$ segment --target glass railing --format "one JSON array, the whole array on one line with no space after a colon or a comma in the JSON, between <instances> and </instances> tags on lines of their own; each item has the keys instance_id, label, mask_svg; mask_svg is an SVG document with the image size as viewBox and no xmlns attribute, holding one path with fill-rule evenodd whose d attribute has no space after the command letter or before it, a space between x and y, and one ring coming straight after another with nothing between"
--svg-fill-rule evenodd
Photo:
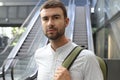
<instances>
[{"instance_id":1,"label":"glass railing","mask_svg":"<svg viewBox=\"0 0 120 80\"><path fill-rule=\"evenodd\" d=\"M36 65L32 58L34 57L32 56L33 57L29 56L30 57L26 56L28 57L24 57L10 58L8 60L8 58L4 61L3 65L1 71L2 69L2 75L0 79L1 80L1 79L4 80L26 80L26 77L30 77L31 75L31 73L36 73L37 71L36 72L37 67L35 67ZM7 72L5 67L7 66L6 65L11 61L12 61L11 64L12 65L8 68ZM25 64L29 64L26 66L21 66ZM24 64L23 62L24 59ZM29 63L28 61L29 59Z\"/></svg>"},{"instance_id":2,"label":"glass railing","mask_svg":"<svg viewBox=\"0 0 120 80\"><path fill-rule=\"evenodd\" d=\"M105 21L105 2L104 1L106 0L97 0L97 3L95 7L95 13L94 11L96 18L97 16L96 24L97 22L97 27L102 27L100 26L104 25ZM99 23L100 23L100 24L99 25Z\"/></svg>"},{"instance_id":3,"label":"glass railing","mask_svg":"<svg viewBox=\"0 0 120 80\"><path fill-rule=\"evenodd\" d=\"M10 69L11 73L10 72L12 80L26 80L27 78L35 75L37 71L36 63L34 61L34 57L32 56L27 57L29 56L25 57L21 57L14 59L14 65L13 63Z\"/></svg>"},{"instance_id":4,"label":"glass railing","mask_svg":"<svg viewBox=\"0 0 120 80\"><path fill-rule=\"evenodd\" d=\"M116 15L117 13L120 12L120 5L119 4L120 3L120 0L98 0L95 8L95 14L97 18L97 21L96 22L97 22L97 25L98 27L103 26L106 23L106 21L108 19L108 20L111 19L114 15ZM106 18L108 18L106 19Z\"/></svg>"},{"instance_id":5,"label":"glass railing","mask_svg":"<svg viewBox=\"0 0 120 80\"><path fill-rule=\"evenodd\" d=\"M100 24L100 28L98 28L95 34L96 35L95 38L95 46L97 47L95 47L97 55L104 58L111 59L120 59L120 47L119 42L120 44L120 38L118 37L120 33L120 4L119 6L120 0L97 0L99 1L96 6L99 11L95 12L96 15L98 15L96 18L98 22L97 25L98 27ZM104 21L104 24L101 25L101 21ZM102 19L100 19L99 15L100 17L101 15L105 15L100 18ZM105 5L103 5L99 3L103 3ZM101 9L99 9L100 7ZM103 10L101 10L102 8ZM104 10L104 12L102 11Z\"/></svg>"},{"instance_id":6,"label":"glass railing","mask_svg":"<svg viewBox=\"0 0 120 80\"><path fill-rule=\"evenodd\" d=\"M76 8L75 4L75 0L69 0L68 11L67 9L68 15L68 16L70 20L68 27L66 29L66 33L65 33L68 38L72 40L73 40L73 34L74 28L75 14L75 8L76 10L75 6Z\"/></svg>"},{"instance_id":7,"label":"glass railing","mask_svg":"<svg viewBox=\"0 0 120 80\"><path fill-rule=\"evenodd\" d=\"M106 12L108 16L109 19L113 17L111 16L114 16L119 10L120 12L120 4L119 6L120 0L105 0L105 6Z\"/></svg>"}]
</instances>

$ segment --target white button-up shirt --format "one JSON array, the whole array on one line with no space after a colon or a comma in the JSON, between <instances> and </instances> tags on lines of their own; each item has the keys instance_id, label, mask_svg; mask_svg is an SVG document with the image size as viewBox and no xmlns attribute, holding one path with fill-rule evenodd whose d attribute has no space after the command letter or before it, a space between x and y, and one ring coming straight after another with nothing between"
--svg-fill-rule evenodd
<instances>
[{"instance_id":1,"label":"white button-up shirt","mask_svg":"<svg viewBox=\"0 0 120 80\"><path fill-rule=\"evenodd\" d=\"M73 43L70 40L68 43L61 47L60 47L55 51L51 48L51 44L49 44L44 47L37 50L35 54L35 59L38 66L38 76L37 80L53 80L53 78L55 71L59 65L60 67L62 63L66 57L72 50L76 45L77 47L77 45ZM72 80L103 80L103 76L97 60L93 52L92 52L88 50L83 50L77 58L73 64L70 69L70 73Z\"/></svg>"}]
</instances>

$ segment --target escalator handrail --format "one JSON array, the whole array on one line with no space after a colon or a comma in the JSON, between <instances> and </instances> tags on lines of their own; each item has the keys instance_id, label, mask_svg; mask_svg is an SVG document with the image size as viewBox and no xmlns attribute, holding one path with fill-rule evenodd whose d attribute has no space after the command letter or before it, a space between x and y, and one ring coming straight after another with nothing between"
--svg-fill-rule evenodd
<instances>
[{"instance_id":1,"label":"escalator handrail","mask_svg":"<svg viewBox=\"0 0 120 80\"><path fill-rule=\"evenodd\" d=\"M6 73L5 66L9 63L7 62L12 60L12 62L14 58L8 58L10 59L6 58L8 59L4 60L2 67L2 79L5 80L6 80L6 76L5 78L6 74Z\"/></svg>"},{"instance_id":2,"label":"escalator handrail","mask_svg":"<svg viewBox=\"0 0 120 80\"><path fill-rule=\"evenodd\" d=\"M31 29L34 24L34 23L37 18L37 16L36 16L39 12L39 10L38 9L38 13L35 14L36 17L35 19L35 17L31 19L33 20L31 20L33 24L30 24L28 25L26 30L24 34L22 35L17 43L17 44L12 50L7 58L9 59L10 58L14 58L17 53L17 52L21 46L27 36ZM33 16L34 10L35 12L37 8L40 9L38 8L41 1L41 0L39 2L35 7L31 13L25 21L21 27L21 28L24 27L24 26L31 16L32 14ZM6 72L10 65L12 61L13 60L9 61L10 62L6 65L5 66L5 70L4 71ZM31 28L30 29L30 27L31 27Z\"/></svg>"},{"instance_id":3,"label":"escalator handrail","mask_svg":"<svg viewBox=\"0 0 120 80\"><path fill-rule=\"evenodd\" d=\"M90 9L89 5L87 5L85 6L86 10L86 21L87 29L87 33L88 45L88 49L93 51L94 52L93 40L92 31L91 23L90 16Z\"/></svg>"},{"instance_id":4,"label":"escalator handrail","mask_svg":"<svg viewBox=\"0 0 120 80\"><path fill-rule=\"evenodd\" d=\"M18 59L13 59L12 64L11 65L12 67L11 67L11 80L14 80L14 68L17 62L18 62ZM13 65L13 66L12 65Z\"/></svg>"}]
</instances>

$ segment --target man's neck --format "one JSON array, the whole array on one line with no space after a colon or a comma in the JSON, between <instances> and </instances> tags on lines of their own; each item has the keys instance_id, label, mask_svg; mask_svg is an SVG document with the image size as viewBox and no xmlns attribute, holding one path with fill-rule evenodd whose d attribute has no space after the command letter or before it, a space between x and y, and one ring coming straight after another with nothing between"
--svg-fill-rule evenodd
<instances>
[{"instance_id":1,"label":"man's neck","mask_svg":"<svg viewBox=\"0 0 120 80\"><path fill-rule=\"evenodd\" d=\"M69 39L68 39L65 37L60 39L54 40L50 40L51 46L52 47L55 52L56 50L56 49L64 45L69 42Z\"/></svg>"}]
</instances>

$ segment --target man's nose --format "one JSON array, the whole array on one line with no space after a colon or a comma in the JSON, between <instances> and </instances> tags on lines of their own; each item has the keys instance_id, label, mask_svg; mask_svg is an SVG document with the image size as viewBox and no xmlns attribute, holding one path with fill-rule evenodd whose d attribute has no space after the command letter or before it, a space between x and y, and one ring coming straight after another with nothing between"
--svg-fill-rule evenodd
<instances>
[{"instance_id":1,"label":"man's nose","mask_svg":"<svg viewBox=\"0 0 120 80\"><path fill-rule=\"evenodd\" d=\"M49 25L54 25L54 23L53 19L49 19L48 24Z\"/></svg>"}]
</instances>

